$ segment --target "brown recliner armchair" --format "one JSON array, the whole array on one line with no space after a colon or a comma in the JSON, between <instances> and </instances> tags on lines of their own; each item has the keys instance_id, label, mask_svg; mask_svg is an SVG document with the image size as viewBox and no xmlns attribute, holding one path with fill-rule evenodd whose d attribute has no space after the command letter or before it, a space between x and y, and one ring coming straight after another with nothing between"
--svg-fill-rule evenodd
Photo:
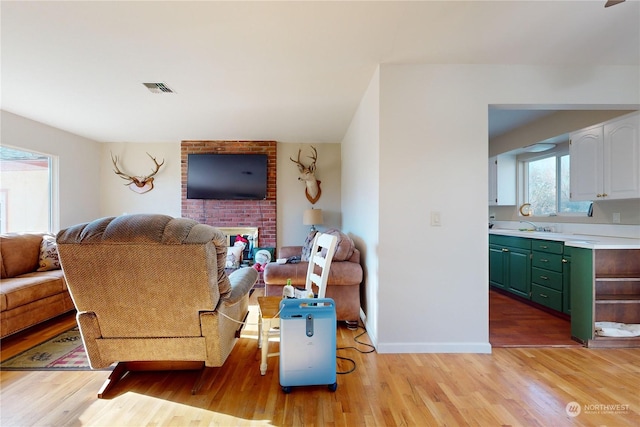
<instances>
[{"instance_id":1,"label":"brown recliner armchair","mask_svg":"<svg viewBox=\"0 0 640 427\"><path fill-rule=\"evenodd\" d=\"M360 288L363 278L363 271L360 261L360 253L350 237L336 229L331 229L325 233L337 235L336 250L331 264L326 291L326 297L335 300L337 320L346 322L349 328L356 328L360 317ZM306 276L309 262L303 261L298 263L290 263L280 264L273 262L267 264L264 271L265 296L282 295L283 289L289 278L293 287L304 288L306 283ZM284 246L279 249L278 258L289 258L295 256L301 257L305 246ZM307 238L307 242L312 242L312 234Z\"/></svg>"},{"instance_id":2,"label":"brown recliner armchair","mask_svg":"<svg viewBox=\"0 0 640 427\"><path fill-rule=\"evenodd\" d=\"M258 273L252 268L239 269L229 275L225 274L226 236L218 229L189 219L169 217L165 215L139 214L105 218L71 227L58 233L57 240L59 255L70 293L77 309L77 320L88 357L92 368L104 368L115 362L166 361L195 361L207 367L221 366L229 355L239 335L239 322L244 320L248 311L249 292L258 278ZM128 368L114 369L115 382Z\"/></svg>"}]
</instances>

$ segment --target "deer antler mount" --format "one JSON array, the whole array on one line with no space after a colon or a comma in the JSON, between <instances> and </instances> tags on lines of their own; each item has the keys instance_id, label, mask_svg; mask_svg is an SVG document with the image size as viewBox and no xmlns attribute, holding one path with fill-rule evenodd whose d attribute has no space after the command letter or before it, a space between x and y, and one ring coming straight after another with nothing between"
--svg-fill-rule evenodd
<instances>
[{"instance_id":1,"label":"deer antler mount","mask_svg":"<svg viewBox=\"0 0 640 427\"><path fill-rule=\"evenodd\" d=\"M139 194L146 193L154 188L153 181L154 181L154 177L164 163L164 158L161 163L157 162L156 158L147 153L147 155L151 158L155 165L153 172L151 174L144 176L134 176L128 175L122 172L117 165L118 161L118 156L114 156L111 154L115 174L128 181L125 185L129 187L133 191Z\"/></svg>"},{"instance_id":2,"label":"deer antler mount","mask_svg":"<svg viewBox=\"0 0 640 427\"><path fill-rule=\"evenodd\" d=\"M320 181L316 179L315 175L317 155L317 151L314 146L310 146L314 154L308 158L312 159L312 163L307 166L300 161L301 149L298 152L297 161L290 157L291 161L297 164L300 174L297 180L304 181L306 186L305 191L306 198L314 205L319 199L321 195Z\"/></svg>"}]
</instances>

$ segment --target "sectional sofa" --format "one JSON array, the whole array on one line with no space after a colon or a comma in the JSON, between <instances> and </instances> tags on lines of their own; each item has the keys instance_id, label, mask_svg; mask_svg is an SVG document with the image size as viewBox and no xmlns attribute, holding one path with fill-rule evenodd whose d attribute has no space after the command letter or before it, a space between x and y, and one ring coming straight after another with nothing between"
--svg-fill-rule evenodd
<instances>
[{"instance_id":1,"label":"sectional sofa","mask_svg":"<svg viewBox=\"0 0 640 427\"><path fill-rule=\"evenodd\" d=\"M58 262L54 236L40 233L4 234L0 236L0 264L1 268L0 293L0 337L2 338L74 309L74 305L70 296L63 273Z\"/></svg>"}]
</instances>

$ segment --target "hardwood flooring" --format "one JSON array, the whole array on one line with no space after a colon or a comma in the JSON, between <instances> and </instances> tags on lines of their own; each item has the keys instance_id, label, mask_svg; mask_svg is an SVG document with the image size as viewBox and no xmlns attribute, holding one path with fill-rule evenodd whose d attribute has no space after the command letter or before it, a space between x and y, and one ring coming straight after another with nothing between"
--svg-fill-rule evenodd
<instances>
[{"instance_id":1,"label":"hardwood flooring","mask_svg":"<svg viewBox=\"0 0 640 427\"><path fill-rule=\"evenodd\" d=\"M190 389L198 374L194 371L154 372L133 372L119 382L105 399L97 399L96 393L110 372L0 371L0 426L213 426L257 425L272 426L484 426L640 426L640 349L538 348L494 348L492 354L364 354L351 349L339 350L338 355L352 358L356 364L355 372L338 376L338 390L332 393L324 386L295 388L289 395L281 391L278 380L278 357L269 358L269 369L264 377L259 372L260 354L252 330L237 342L225 366L211 370L198 394L191 396ZM2 360L72 325L73 317L66 316L41 328L2 341ZM340 324L337 340L340 347L352 346L368 350L354 341L354 337L364 331L352 331ZM349 361L339 360L338 371L347 371L353 366ZM366 334L359 339L368 343Z\"/></svg>"},{"instance_id":2,"label":"hardwood flooring","mask_svg":"<svg viewBox=\"0 0 640 427\"><path fill-rule=\"evenodd\" d=\"M571 339L571 325L569 319L562 318L525 303L492 289L489 295L489 341L493 347L580 347L581 344Z\"/></svg>"}]
</instances>

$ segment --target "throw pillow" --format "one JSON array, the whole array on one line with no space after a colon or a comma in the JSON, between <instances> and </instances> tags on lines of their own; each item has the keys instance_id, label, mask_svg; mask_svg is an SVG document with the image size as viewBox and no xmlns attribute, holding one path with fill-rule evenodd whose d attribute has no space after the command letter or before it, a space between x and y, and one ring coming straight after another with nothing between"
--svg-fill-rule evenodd
<instances>
[{"instance_id":1,"label":"throw pillow","mask_svg":"<svg viewBox=\"0 0 640 427\"><path fill-rule=\"evenodd\" d=\"M336 248L334 254L333 261L346 261L352 256L355 249L355 244L351 238L337 229L331 229L324 232L327 234L335 235L337 238ZM326 256L326 251L327 250L323 249L322 256Z\"/></svg>"},{"instance_id":2,"label":"throw pillow","mask_svg":"<svg viewBox=\"0 0 640 427\"><path fill-rule=\"evenodd\" d=\"M56 241L54 236L44 235L40 247L39 268L36 270L40 272L45 271L56 270L61 268L59 258Z\"/></svg>"},{"instance_id":3,"label":"throw pillow","mask_svg":"<svg viewBox=\"0 0 640 427\"><path fill-rule=\"evenodd\" d=\"M229 247L227 249L226 268L239 268L241 263L243 247L241 244L237 246Z\"/></svg>"},{"instance_id":4,"label":"throw pillow","mask_svg":"<svg viewBox=\"0 0 640 427\"><path fill-rule=\"evenodd\" d=\"M311 253L311 251L313 247L314 238L317 232L317 230L312 230L308 235L302 247L301 260L302 261L307 261L308 263Z\"/></svg>"}]
</instances>

